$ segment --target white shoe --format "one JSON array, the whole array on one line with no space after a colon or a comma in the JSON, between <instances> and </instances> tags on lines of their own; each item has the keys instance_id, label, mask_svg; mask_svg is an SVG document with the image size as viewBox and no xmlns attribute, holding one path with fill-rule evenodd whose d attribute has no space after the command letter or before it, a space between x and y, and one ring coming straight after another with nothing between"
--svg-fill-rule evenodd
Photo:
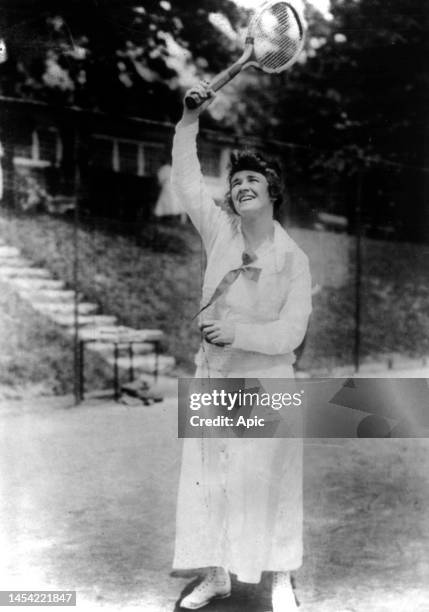
<instances>
[{"instance_id":1,"label":"white shoe","mask_svg":"<svg viewBox=\"0 0 429 612\"><path fill-rule=\"evenodd\" d=\"M213 568L208 571L206 576L202 582L194 588L195 589L180 602L180 607L188 609L195 610L203 607L215 599L221 599L229 597L231 593L231 583L229 575L223 568Z\"/></svg>"},{"instance_id":2,"label":"white shoe","mask_svg":"<svg viewBox=\"0 0 429 612\"><path fill-rule=\"evenodd\" d=\"M272 606L273 612L294 612L298 611L295 595L292 586L289 572L277 572L273 575L272 592Z\"/></svg>"}]
</instances>

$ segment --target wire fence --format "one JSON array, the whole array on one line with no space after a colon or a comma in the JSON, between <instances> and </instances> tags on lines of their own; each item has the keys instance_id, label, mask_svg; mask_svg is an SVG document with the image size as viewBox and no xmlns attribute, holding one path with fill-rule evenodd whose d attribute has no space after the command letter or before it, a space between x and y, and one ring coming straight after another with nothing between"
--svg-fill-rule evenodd
<instances>
[{"instance_id":1,"label":"wire fence","mask_svg":"<svg viewBox=\"0 0 429 612\"><path fill-rule=\"evenodd\" d=\"M367 360L395 360L398 356L421 357L429 354L429 274L426 263L429 255L427 224L428 211L423 202L428 169L370 156L359 159L360 172L341 178L336 172L313 173L314 181L306 180L314 150L298 143L271 143L272 151L281 157L286 176L287 207L283 219L292 236L309 256L313 275L314 309L307 338L299 353L298 368L309 371L320 371L352 363L357 370ZM91 173L87 168L77 166L75 174L59 182L52 167L34 167L31 172L20 173L14 164L5 164L2 217L7 223L9 238L34 261L46 265L76 293L76 331L79 325L78 296L96 302L102 314L116 316L120 324L137 328L157 327L167 332L163 350L176 358L180 371L192 372L192 358L200 339L189 314L197 311L204 266L202 247L191 226L173 218L160 220L152 215L159 188L155 176L143 178L121 173ZM75 380L80 361L75 333ZM50 187L57 179L55 196ZM12 156L5 146L5 157Z\"/></svg>"}]
</instances>

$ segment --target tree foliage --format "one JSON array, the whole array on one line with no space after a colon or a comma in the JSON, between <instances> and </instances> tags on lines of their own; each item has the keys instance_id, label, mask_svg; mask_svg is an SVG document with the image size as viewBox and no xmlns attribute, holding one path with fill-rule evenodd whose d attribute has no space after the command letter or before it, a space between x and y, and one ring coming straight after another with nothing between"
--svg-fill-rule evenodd
<instances>
[{"instance_id":1,"label":"tree foliage","mask_svg":"<svg viewBox=\"0 0 429 612\"><path fill-rule=\"evenodd\" d=\"M151 0L139 3L128 0L43 0L36 5L28 0L3 0L1 28L8 46L9 60L2 70L2 88L4 93L37 98L62 104L73 104L160 119L172 119L177 115L180 104L180 85L195 79L198 71L222 69L234 52L235 43L215 27L210 19L211 13L223 13L235 27L240 23L241 13L231 0Z\"/></svg>"},{"instance_id":2,"label":"tree foliage","mask_svg":"<svg viewBox=\"0 0 429 612\"><path fill-rule=\"evenodd\" d=\"M278 138L311 146L322 163L340 171L350 169L351 162L370 156L387 156L394 161L422 165L427 110L429 98L429 78L427 30L429 12L425 0L332 0L331 12L334 18L330 21L323 20L314 10L308 11L309 31L306 61L298 64L281 77L272 77L259 91L253 82L242 93L262 110L258 124L260 133L269 134Z\"/></svg>"},{"instance_id":3,"label":"tree foliage","mask_svg":"<svg viewBox=\"0 0 429 612\"><path fill-rule=\"evenodd\" d=\"M358 175L363 176L362 201L364 222L370 226L382 227L408 238L429 239L429 212L427 202L429 158L427 153L429 92L429 45L427 37L429 10L426 0L331 0L332 19L325 19L308 5L307 14L309 29L304 59L282 75L270 77L241 76L235 85L238 104L232 104L228 116L232 123L253 133L295 144L287 160L290 179L299 181L301 195L310 183L314 190L319 186L319 195L309 197L320 207L349 216L352 222L356 203Z\"/></svg>"},{"instance_id":4,"label":"tree foliage","mask_svg":"<svg viewBox=\"0 0 429 612\"><path fill-rule=\"evenodd\" d=\"M306 4L309 29L305 60L281 76L268 77L255 71L243 74L220 96L221 101L214 113L222 123L240 131L264 134L313 145L316 150L328 150L320 156L324 163L330 163L340 169L358 155L382 155L393 152L398 160L420 163L424 145L423 138L428 95L427 34L428 10L426 0L331 0L332 21L324 19L311 4ZM42 0L36 4L31 0L2 0L1 30L9 49L9 61L1 67L3 92L105 109L114 109L151 118L175 118L180 106L180 87L188 84L200 74L213 74L227 66L239 51L239 37L231 38L214 25L213 14L223 15L237 32L247 19L232 0L150 0L137 2L126 0Z\"/></svg>"}]
</instances>

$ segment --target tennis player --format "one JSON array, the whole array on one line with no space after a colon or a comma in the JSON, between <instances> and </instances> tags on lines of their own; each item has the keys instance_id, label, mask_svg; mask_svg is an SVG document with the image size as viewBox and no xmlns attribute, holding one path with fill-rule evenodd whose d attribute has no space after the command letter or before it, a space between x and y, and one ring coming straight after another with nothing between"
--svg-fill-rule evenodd
<instances>
[{"instance_id":1,"label":"tennis player","mask_svg":"<svg viewBox=\"0 0 429 612\"><path fill-rule=\"evenodd\" d=\"M215 205L205 186L198 159L196 141L200 113L210 104L214 96L207 83L201 82L186 93L206 100L201 107L190 111L184 104L183 116L177 126L173 145L172 186L202 238L207 256L207 264L203 286L200 319L202 342L196 358L196 378L293 378L294 349L299 346L305 334L311 309L311 283L307 257L274 219L275 210L281 203L281 179L277 166L260 155L246 151L232 155L225 209ZM214 599L228 597L231 592L231 572L242 582L259 583L262 571L273 572L273 612L290 612L298 609L289 574L302 564L302 439L205 439L185 439L184 444L178 498L174 567L178 569L204 568L203 580L181 602L181 608L195 610L205 606Z\"/></svg>"}]
</instances>

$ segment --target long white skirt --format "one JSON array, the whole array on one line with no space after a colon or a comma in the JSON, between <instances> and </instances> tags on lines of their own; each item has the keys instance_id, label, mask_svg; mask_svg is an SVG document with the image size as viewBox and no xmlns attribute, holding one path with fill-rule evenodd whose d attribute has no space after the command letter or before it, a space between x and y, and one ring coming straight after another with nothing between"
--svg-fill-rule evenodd
<instances>
[{"instance_id":1,"label":"long white skirt","mask_svg":"<svg viewBox=\"0 0 429 612\"><path fill-rule=\"evenodd\" d=\"M234 573L241 582L256 583L260 581L262 571L286 571L297 569L302 564L302 440L285 438L263 439L230 439L205 438L184 440L182 462L178 496L174 569L190 569L213 566L221 566ZM284 373L285 377L293 378L293 371L291 367ZM211 372L211 378L222 377L220 373ZM196 374L197 378L205 376L200 368Z\"/></svg>"}]
</instances>

